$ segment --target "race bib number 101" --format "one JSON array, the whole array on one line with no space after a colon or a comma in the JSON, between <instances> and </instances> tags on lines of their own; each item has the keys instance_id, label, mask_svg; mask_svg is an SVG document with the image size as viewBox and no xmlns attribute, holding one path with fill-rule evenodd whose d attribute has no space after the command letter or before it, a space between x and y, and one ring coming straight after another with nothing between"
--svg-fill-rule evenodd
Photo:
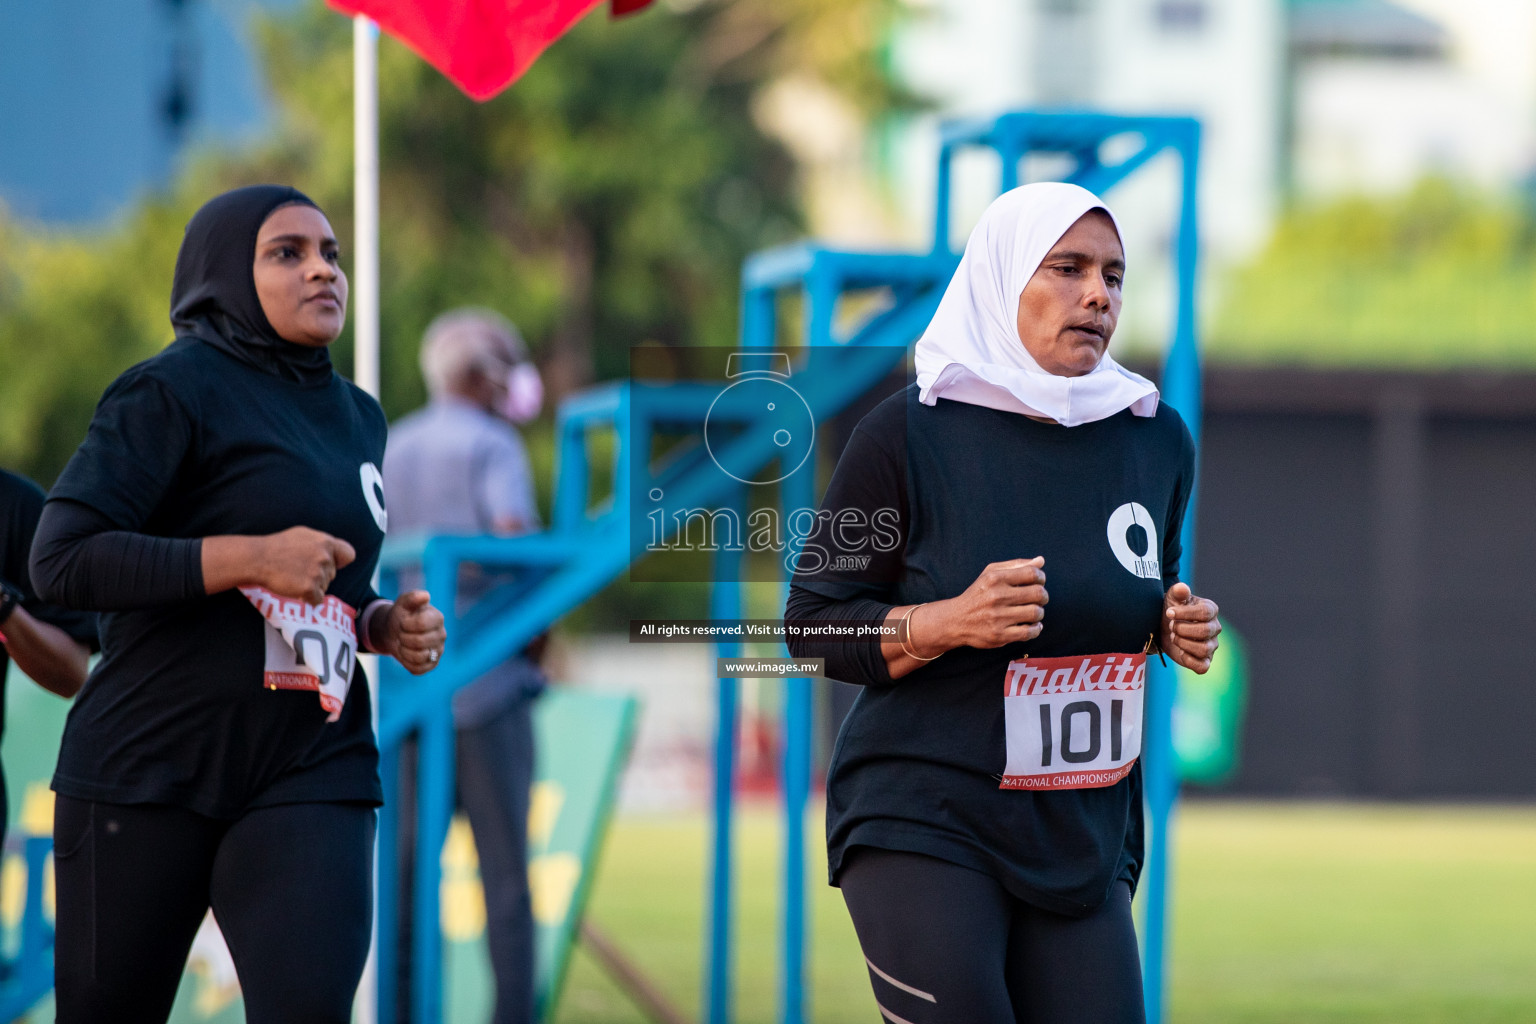
<instances>
[{"instance_id":1,"label":"race bib number 101","mask_svg":"<svg viewBox=\"0 0 1536 1024\"><path fill-rule=\"evenodd\" d=\"M356 659L355 610L335 596L327 595L325 604L317 606L277 595L262 587L244 587L240 590L265 618L266 646L263 684L272 689L304 689L318 691L320 704L331 723L338 719L349 689Z\"/></svg>"},{"instance_id":2,"label":"race bib number 101","mask_svg":"<svg viewBox=\"0 0 1536 1024\"><path fill-rule=\"evenodd\" d=\"M1129 773L1140 753L1146 662L1145 654L1106 654L1057 658L1026 658L1010 662L1005 673L1004 702L1007 762L1001 788L1039 790L1098 788L1114 785Z\"/></svg>"}]
</instances>

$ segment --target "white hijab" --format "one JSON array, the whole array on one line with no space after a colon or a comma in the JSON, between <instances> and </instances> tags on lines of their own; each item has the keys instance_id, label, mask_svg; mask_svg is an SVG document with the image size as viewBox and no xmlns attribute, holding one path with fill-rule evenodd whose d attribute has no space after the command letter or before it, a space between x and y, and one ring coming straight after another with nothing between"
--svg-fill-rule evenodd
<instances>
[{"instance_id":1,"label":"white hijab","mask_svg":"<svg viewBox=\"0 0 1536 1024\"><path fill-rule=\"evenodd\" d=\"M1117 219L1099 197L1077 185L1045 182L1020 186L998 197L985 211L970 236L961 261L914 353L920 402L932 406L941 398L1051 419L1067 427L1104 419L1129 407L1136 416L1154 416L1159 402L1158 390L1150 381L1120 366L1106 352L1092 372L1077 377L1057 376L1042 369L1025 348L1016 330L1019 296L1045 256L1066 231L1089 210L1104 209L1123 238Z\"/></svg>"}]
</instances>

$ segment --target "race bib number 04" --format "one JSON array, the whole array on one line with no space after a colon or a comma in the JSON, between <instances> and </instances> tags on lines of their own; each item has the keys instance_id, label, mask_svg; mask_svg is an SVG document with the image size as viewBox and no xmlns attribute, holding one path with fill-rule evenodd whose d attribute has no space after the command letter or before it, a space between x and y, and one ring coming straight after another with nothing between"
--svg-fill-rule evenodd
<instances>
[{"instance_id":1,"label":"race bib number 04","mask_svg":"<svg viewBox=\"0 0 1536 1024\"><path fill-rule=\"evenodd\" d=\"M1145 654L1105 654L1056 658L1025 658L1010 662L1005 673L1004 704L1007 762L1001 788L1036 790L1100 788L1114 785L1128 774L1140 753L1146 670Z\"/></svg>"},{"instance_id":2,"label":"race bib number 04","mask_svg":"<svg viewBox=\"0 0 1536 1024\"><path fill-rule=\"evenodd\" d=\"M270 689L301 689L318 691L320 704L331 723L338 719L350 686L356 660L355 610L335 596L327 595L325 603L319 606L280 596L262 587L241 587L241 591L265 618L266 643L263 684Z\"/></svg>"}]
</instances>

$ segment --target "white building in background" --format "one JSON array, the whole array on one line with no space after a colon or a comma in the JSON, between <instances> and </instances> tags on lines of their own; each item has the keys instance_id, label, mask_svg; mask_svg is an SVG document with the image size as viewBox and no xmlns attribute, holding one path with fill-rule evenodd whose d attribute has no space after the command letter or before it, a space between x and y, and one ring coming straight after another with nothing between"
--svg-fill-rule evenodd
<instances>
[{"instance_id":1,"label":"white building in background","mask_svg":"<svg viewBox=\"0 0 1536 1024\"><path fill-rule=\"evenodd\" d=\"M896 71L936 109L873 141L887 196L871 188L869 148L856 116L812 82L782 83L759 110L796 151L806 168L811 217L818 234L838 244L924 246L931 241L938 123L942 120L1027 108L1194 115L1203 123L1200 207L1206 305L1213 301L1225 268L1246 260L1265 242L1284 197L1319 198L1349 193L1394 193L1432 173L1497 189L1529 183L1536 168L1536 0L908 0L912 16L892 44ZM1126 227L1130 269L1122 337L1129 346L1153 348L1168 336L1172 289L1168 256L1175 212L1176 168L1171 157L1142 171L1108 196ZM958 245L996 189L998 168L979 156L956 167L953 245Z\"/></svg>"},{"instance_id":2,"label":"white building in background","mask_svg":"<svg viewBox=\"0 0 1536 1024\"><path fill-rule=\"evenodd\" d=\"M1285 21L1281 0L926 0L896 44L897 67L914 89L936 101L936 113L916 120L896 140L891 174L904 241L926 240L931 221L938 121L949 117L981 115L1022 108L1084 108L1120 113L1194 115L1203 125L1200 195L1202 257L1216 267L1243 259L1264 241L1276 210L1279 184ZM1127 229L1127 301L1121 336L1129 343L1155 347L1166 337L1172 310L1169 253L1178 200L1177 163L1170 153L1107 196ZM957 170L956 228L965 231L994 193L997 169L979 160Z\"/></svg>"},{"instance_id":3,"label":"white building in background","mask_svg":"<svg viewBox=\"0 0 1536 1024\"><path fill-rule=\"evenodd\" d=\"M1297 4L1293 21L1294 91L1294 183L1299 196L1312 197L1351 192L1399 192L1431 173L1495 189L1526 181L1536 164L1536 0L1409 0L1343 3L1312 0Z\"/></svg>"}]
</instances>

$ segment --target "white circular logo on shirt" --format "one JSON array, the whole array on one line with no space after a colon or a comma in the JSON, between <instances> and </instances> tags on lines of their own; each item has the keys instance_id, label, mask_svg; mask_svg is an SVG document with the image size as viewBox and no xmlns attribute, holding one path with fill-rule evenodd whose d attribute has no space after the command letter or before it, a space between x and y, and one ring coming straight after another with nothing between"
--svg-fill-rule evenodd
<instances>
[{"instance_id":1,"label":"white circular logo on shirt","mask_svg":"<svg viewBox=\"0 0 1536 1024\"><path fill-rule=\"evenodd\" d=\"M1138 502L1130 502L1120 506L1109 517L1107 532L1110 547L1119 562L1131 573L1141 578L1160 579L1161 575L1157 530L1147 509ZM1137 553L1128 535L1132 526L1140 527L1144 535L1146 547L1144 551Z\"/></svg>"},{"instance_id":2,"label":"white circular logo on shirt","mask_svg":"<svg viewBox=\"0 0 1536 1024\"><path fill-rule=\"evenodd\" d=\"M360 467L360 476L363 494L376 523L381 532L387 532L388 515L384 505L384 496L382 475L379 469L371 462L365 462Z\"/></svg>"}]
</instances>

